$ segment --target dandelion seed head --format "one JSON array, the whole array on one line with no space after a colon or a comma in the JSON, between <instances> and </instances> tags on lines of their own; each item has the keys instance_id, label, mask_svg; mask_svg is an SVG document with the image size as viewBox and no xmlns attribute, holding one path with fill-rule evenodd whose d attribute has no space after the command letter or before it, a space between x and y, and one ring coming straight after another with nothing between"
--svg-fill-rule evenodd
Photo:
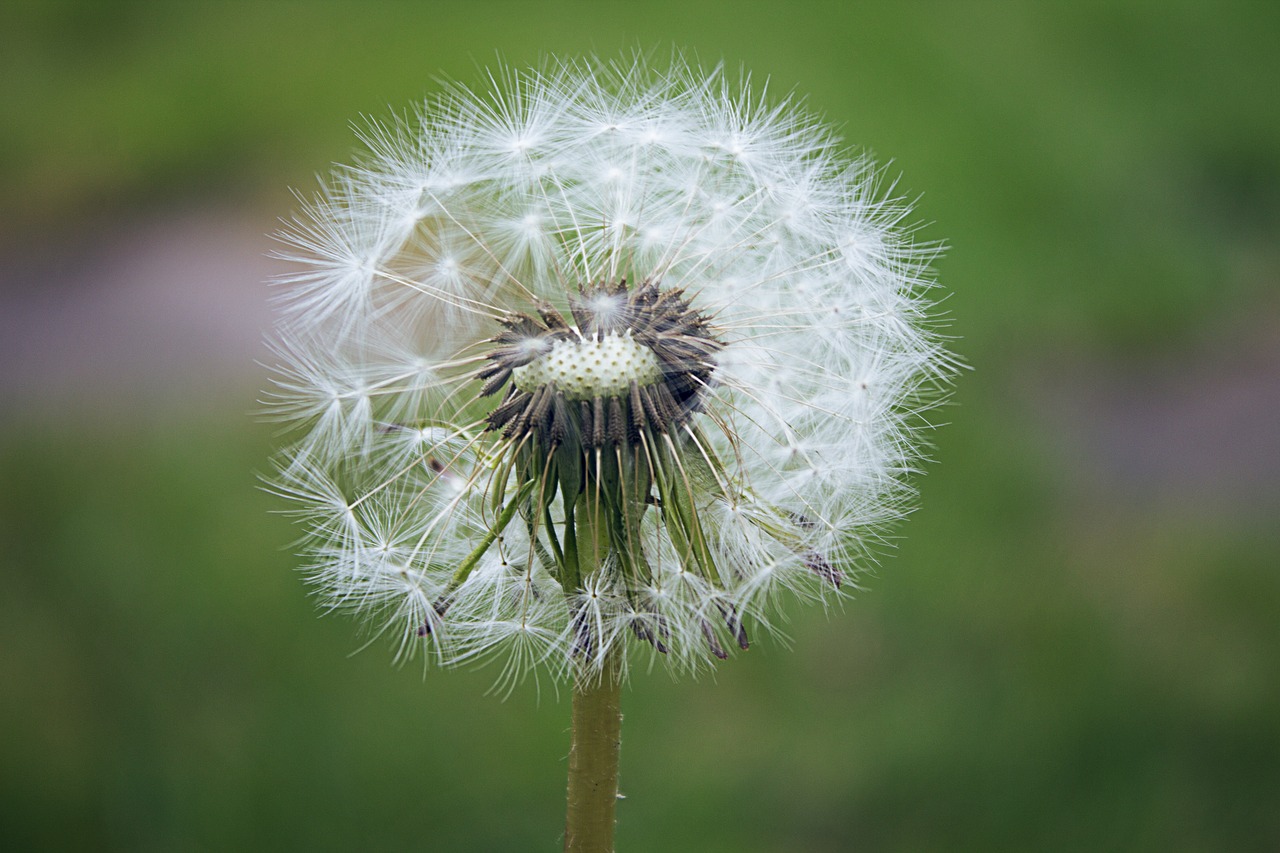
<instances>
[{"instance_id":1,"label":"dandelion seed head","mask_svg":"<svg viewBox=\"0 0 1280 853\"><path fill-rule=\"evenodd\" d=\"M292 502L307 535L307 574L329 607L362 613L406 655L423 650L442 665L501 659L500 684L507 690L530 673L590 673L620 649L683 672L703 669L777 632L776 608L781 598L824 599L846 593L884 544L883 530L909 507L921 433L955 369L929 314L933 246L918 244L902 223L909 212L868 159L844 153L830 130L794 102L678 59L659 70L642 57L623 62L565 61L526 71L498 68L479 92L455 85L416 113L372 126L361 135L368 150L306 205L280 236L299 270L280 278L274 348L280 362L268 409L293 429L273 487Z\"/></svg>"}]
</instances>

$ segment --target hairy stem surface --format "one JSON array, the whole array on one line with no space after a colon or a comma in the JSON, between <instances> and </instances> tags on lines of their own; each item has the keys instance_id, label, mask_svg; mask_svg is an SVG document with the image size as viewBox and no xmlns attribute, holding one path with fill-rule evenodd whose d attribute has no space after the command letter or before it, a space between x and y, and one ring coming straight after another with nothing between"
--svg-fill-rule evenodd
<instances>
[{"instance_id":1,"label":"hairy stem surface","mask_svg":"<svg viewBox=\"0 0 1280 853\"><path fill-rule=\"evenodd\" d=\"M564 850L573 853L612 853L614 846L615 809L618 793L618 769L621 723L620 697L621 685L616 651L610 653L598 677L580 675L573 691L572 726L567 797L568 806Z\"/></svg>"}]
</instances>

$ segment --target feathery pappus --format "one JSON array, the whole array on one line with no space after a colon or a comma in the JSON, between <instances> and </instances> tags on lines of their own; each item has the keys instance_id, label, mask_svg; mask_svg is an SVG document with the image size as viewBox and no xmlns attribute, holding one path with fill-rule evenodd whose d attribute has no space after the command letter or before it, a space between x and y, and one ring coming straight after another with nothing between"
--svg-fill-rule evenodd
<instances>
[{"instance_id":1,"label":"feathery pappus","mask_svg":"<svg viewBox=\"0 0 1280 853\"><path fill-rule=\"evenodd\" d=\"M821 599L852 588L910 498L926 411L941 401L956 367L931 319L929 268L937 247L915 243L901 204L870 160L845 154L830 130L788 98L776 103L718 68L705 71L678 58L659 71L640 58L614 63L586 59L493 73L486 92L454 86L412 115L367 128L363 158L338 172L281 234L295 268L278 285L277 376L268 406L294 428L272 484L303 520L309 574L328 606L365 613L410 652L422 648L445 665L499 657L508 683L543 665L560 674L589 672L621 649L691 672L774 631L779 596Z\"/></svg>"}]
</instances>

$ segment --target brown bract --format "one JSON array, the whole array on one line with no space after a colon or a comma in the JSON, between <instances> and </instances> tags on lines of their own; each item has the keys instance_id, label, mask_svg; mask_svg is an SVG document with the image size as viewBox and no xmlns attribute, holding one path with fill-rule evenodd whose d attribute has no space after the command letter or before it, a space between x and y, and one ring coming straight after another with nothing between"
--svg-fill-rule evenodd
<instances>
[{"instance_id":1,"label":"brown bract","mask_svg":"<svg viewBox=\"0 0 1280 853\"><path fill-rule=\"evenodd\" d=\"M535 313L514 314L501 321L503 330L490 341L495 346L480 374L482 396L492 396L507 386L506 393L487 418L488 430L501 430L505 437L519 441L532 435L545 447L576 444L586 449L637 443L643 432L668 433L699 409L703 395L710 386L715 356L723 347L706 316L691 306L682 289L661 289L658 282L647 280L631 290L622 278L614 284L602 283L579 290L579 297L569 301L569 319L549 304L539 305ZM659 380L646 384L632 379L625 394L572 400L553 382L526 391L511 381L515 371L543 357L557 341L598 340L609 335L626 335L653 353L662 368Z\"/></svg>"}]
</instances>

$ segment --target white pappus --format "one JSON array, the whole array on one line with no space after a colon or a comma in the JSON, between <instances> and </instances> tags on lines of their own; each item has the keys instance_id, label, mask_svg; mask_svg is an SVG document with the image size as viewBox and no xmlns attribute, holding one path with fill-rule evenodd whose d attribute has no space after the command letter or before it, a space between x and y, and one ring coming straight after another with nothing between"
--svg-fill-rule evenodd
<instances>
[{"instance_id":1,"label":"white pappus","mask_svg":"<svg viewBox=\"0 0 1280 853\"><path fill-rule=\"evenodd\" d=\"M942 400L955 367L929 314L933 246L917 244L873 163L844 153L830 130L788 98L774 103L744 81L676 59L659 71L637 57L624 62L572 61L490 75L487 94L455 86L410 116L369 127L358 164L341 169L280 235L296 271L280 279L274 347L280 363L268 407L293 428L272 482L302 516L309 575L329 606L359 611L398 637L406 654L421 648L446 665L501 656L506 683L542 667L567 676L643 654L678 671L694 671L774 630L780 594L819 599L849 590L881 544L883 526L904 514L928 410Z\"/></svg>"}]
</instances>

